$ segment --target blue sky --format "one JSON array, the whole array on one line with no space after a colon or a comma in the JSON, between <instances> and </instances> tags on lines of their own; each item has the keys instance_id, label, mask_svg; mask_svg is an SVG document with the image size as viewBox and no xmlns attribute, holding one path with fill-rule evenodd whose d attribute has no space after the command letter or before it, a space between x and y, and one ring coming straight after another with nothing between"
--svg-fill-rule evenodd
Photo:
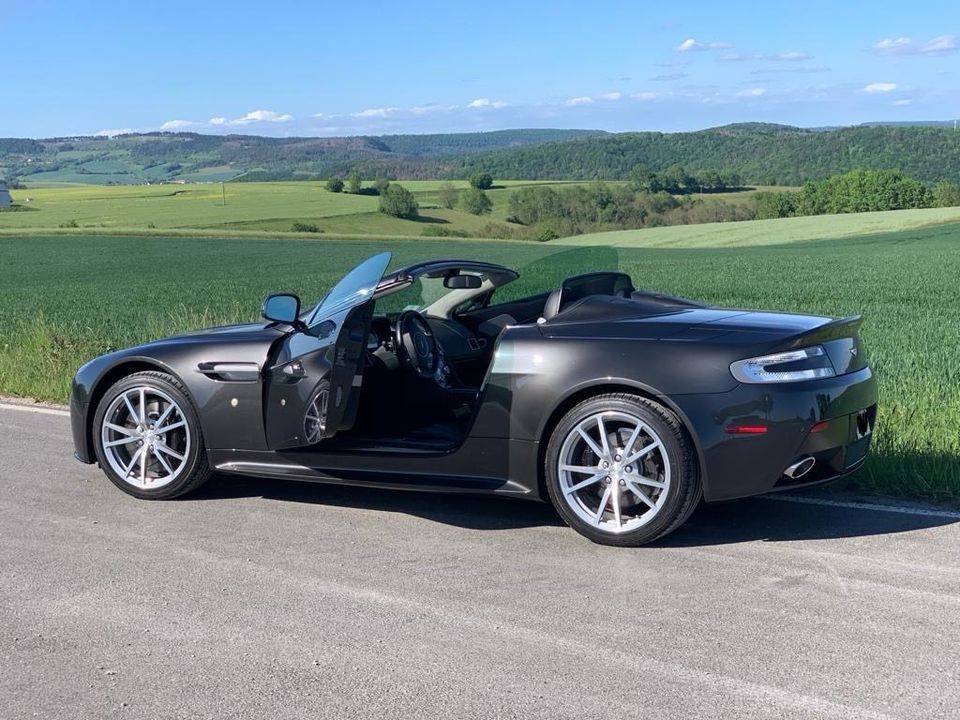
<instances>
[{"instance_id":1,"label":"blue sky","mask_svg":"<svg viewBox=\"0 0 960 720\"><path fill-rule=\"evenodd\" d=\"M529 127L574 127L613 130L689 130L740 121L766 121L808 126L850 124L876 120L944 120L960 117L960 8L952 2L684 2L396 2L233 2L202 0L155 3L6 0L0 6L0 45L6 66L0 92L0 135L33 137L163 129L286 136L443 132Z\"/></svg>"}]
</instances>

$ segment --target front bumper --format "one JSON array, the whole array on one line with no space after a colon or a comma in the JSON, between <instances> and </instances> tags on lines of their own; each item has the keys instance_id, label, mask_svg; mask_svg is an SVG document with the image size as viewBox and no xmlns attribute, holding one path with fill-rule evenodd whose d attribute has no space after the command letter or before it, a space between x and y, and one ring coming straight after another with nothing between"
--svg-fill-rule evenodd
<instances>
[{"instance_id":1,"label":"front bumper","mask_svg":"<svg viewBox=\"0 0 960 720\"><path fill-rule=\"evenodd\" d=\"M877 386L870 367L855 372L831 378L792 384L764 385L741 385L727 393L670 397L697 435L705 498L709 501L725 500L832 481L855 471L866 459L876 416ZM787 467L808 455L817 460L812 470L801 478L792 479L783 474ZM730 428L740 427L765 428L765 432L746 434L731 433Z\"/></svg>"}]
</instances>

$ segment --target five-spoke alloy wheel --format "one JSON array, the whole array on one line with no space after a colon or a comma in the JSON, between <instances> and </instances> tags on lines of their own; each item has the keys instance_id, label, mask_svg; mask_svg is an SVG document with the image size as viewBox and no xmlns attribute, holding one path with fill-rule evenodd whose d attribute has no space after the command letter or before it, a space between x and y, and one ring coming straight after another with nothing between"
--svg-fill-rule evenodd
<instances>
[{"instance_id":1,"label":"five-spoke alloy wheel","mask_svg":"<svg viewBox=\"0 0 960 720\"><path fill-rule=\"evenodd\" d=\"M562 418L551 436L546 455L546 476L549 495L559 513L571 527L596 542L617 545L641 545L668 533L687 519L700 497L700 483L692 446L676 417L661 405L637 396L618 394L598 396L580 403Z\"/></svg>"},{"instance_id":2,"label":"five-spoke alloy wheel","mask_svg":"<svg viewBox=\"0 0 960 720\"><path fill-rule=\"evenodd\" d=\"M160 372L142 372L125 377L109 388L100 401L95 418L95 438L97 455L101 465L114 484L136 497L163 499L183 494L199 486L209 475L199 424L189 399L175 378Z\"/></svg>"}]
</instances>

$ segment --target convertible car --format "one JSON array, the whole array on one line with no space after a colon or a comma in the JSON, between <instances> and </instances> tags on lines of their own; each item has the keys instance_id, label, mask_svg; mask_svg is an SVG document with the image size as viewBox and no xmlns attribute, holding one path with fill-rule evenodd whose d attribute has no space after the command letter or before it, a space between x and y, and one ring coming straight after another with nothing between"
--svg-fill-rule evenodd
<instances>
[{"instance_id":1,"label":"convertible car","mask_svg":"<svg viewBox=\"0 0 960 720\"><path fill-rule=\"evenodd\" d=\"M127 493L145 499L173 498L198 488L213 472L414 490L501 494L550 501L566 523L592 541L631 547L655 540L683 524L701 499L719 501L828 482L854 471L864 462L876 417L877 390L858 335L859 317L841 319L706 307L691 300L635 289L628 274L603 271L569 278L550 291L519 298L507 289L519 273L488 262L445 260L425 262L387 273L389 252L368 258L343 278L320 302L305 311L294 294L271 294L262 305L263 322L188 333L101 356L80 367L72 386L71 409L76 458L85 463L98 462L111 481ZM416 287L419 303L403 304L404 291Z\"/></svg>"}]
</instances>

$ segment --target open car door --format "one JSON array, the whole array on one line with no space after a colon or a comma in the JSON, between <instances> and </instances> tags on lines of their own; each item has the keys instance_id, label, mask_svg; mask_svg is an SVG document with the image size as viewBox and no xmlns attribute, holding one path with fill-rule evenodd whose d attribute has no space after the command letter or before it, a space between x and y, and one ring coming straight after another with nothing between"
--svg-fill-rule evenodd
<instances>
[{"instance_id":1,"label":"open car door","mask_svg":"<svg viewBox=\"0 0 960 720\"><path fill-rule=\"evenodd\" d=\"M391 259L391 253L385 252L367 259L345 276L314 309L300 317L308 329L286 335L275 350L271 365L266 370L264 380L265 423L268 447L275 450L309 446L352 426L357 412L365 351L374 305L374 293Z\"/></svg>"}]
</instances>

